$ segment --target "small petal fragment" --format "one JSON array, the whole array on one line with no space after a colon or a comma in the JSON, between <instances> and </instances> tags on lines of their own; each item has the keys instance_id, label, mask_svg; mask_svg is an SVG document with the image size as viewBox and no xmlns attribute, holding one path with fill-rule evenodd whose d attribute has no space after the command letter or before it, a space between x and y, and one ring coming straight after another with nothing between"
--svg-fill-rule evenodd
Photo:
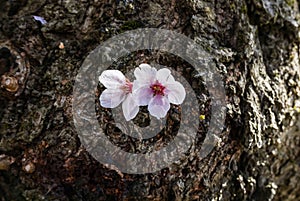
<instances>
[{"instance_id":1,"label":"small petal fragment","mask_svg":"<svg viewBox=\"0 0 300 201\"><path fill-rule=\"evenodd\" d=\"M106 88L111 89L117 89L125 85L126 85L126 79L122 72L121 72L117 70L104 70L100 76L99 75L99 80Z\"/></svg>"},{"instance_id":2,"label":"small petal fragment","mask_svg":"<svg viewBox=\"0 0 300 201\"><path fill-rule=\"evenodd\" d=\"M130 119L136 118L134 117L138 114L139 108L139 107L135 102L134 98L133 98L132 94L128 94L124 101L123 100L122 107L123 113L126 120L127 121L132 120Z\"/></svg>"},{"instance_id":3,"label":"small petal fragment","mask_svg":"<svg viewBox=\"0 0 300 201\"><path fill-rule=\"evenodd\" d=\"M37 21L41 22L42 25L43 23L43 25L47 23L47 21L42 17L33 15L33 18Z\"/></svg>"},{"instance_id":4,"label":"small petal fragment","mask_svg":"<svg viewBox=\"0 0 300 201\"><path fill-rule=\"evenodd\" d=\"M100 103L102 107L109 108L114 108L116 107L125 99L126 95L123 90L119 89L105 89L102 93L99 99L100 99Z\"/></svg>"},{"instance_id":5,"label":"small petal fragment","mask_svg":"<svg viewBox=\"0 0 300 201\"><path fill-rule=\"evenodd\" d=\"M163 118L165 117L167 113L170 108L170 104L168 99L164 96L159 95L155 96L150 100L148 107L149 113L153 116L154 116L159 119L159 118Z\"/></svg>"}]
</instances>

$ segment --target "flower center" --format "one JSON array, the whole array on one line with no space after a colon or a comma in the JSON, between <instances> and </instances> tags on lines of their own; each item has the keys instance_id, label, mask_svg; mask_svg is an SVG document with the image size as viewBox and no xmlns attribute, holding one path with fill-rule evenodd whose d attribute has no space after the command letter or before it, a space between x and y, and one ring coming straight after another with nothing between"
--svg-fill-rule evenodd
<instances>
[{"instance_id":1,"label":"flower center","mask_svg":"<svg viewBox=\"0 0 300 201\"><path fill-rule=\"evenodd\" d=\"M151 85L150 89L151 87L153 94L153 96L160 95L164 96L165 95L164 93L165 87L159 83L158 82L152 85Z\"/></svg>"},{"instance_id":2,"label":"flower center","mask_svg":"<svg viewBox=\"0 0 300 201\"><path fill-rule=\"evenodd\" d=\"M132 93L132 91L133 83L129 81L131 80L126 79L126 81L125 85L124 85L121 87L123 91L125 91L127 93Z\"/></svg>"}]
</instances>

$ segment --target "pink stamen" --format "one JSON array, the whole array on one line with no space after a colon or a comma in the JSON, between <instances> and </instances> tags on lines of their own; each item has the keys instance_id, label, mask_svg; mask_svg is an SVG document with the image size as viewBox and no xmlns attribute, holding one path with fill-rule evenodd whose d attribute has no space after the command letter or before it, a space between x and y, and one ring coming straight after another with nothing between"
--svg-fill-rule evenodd
<instances>
[{"instance_id":1,"label":"pink stamen","mask_svg":"<svg viewBox=\"0 0 300 201\"><path fill-rule=\"evenodd\" d=\"M128 93L132 93L132 91L133 83L131 82L127 79L126 80L126 85Z\"/></svg>"},{"instance_id":2,"label":"pink stamen","mask_svg":"<svg viewBox=\"0 0 300 201\"><path fill-rule=\"evenodd\" d=\"M132 93L132 90L133 84L134 83L130 82L127 78L126 81L125 85L124 85L120 88L127 93Z\"/></svg>"},{"instance_id":3,"label":"pink stamen","mask_svg":"<svg viewBox=\"0 0 300 201\"><path fill-rule=\"evenodd\" d=\"M162 84L157 81L155 84L151 85L150 89L151 87L153 94L153 96L160 95L164 96L165 94L164 92L165 88Z\"/></svg>"}]
</instances>

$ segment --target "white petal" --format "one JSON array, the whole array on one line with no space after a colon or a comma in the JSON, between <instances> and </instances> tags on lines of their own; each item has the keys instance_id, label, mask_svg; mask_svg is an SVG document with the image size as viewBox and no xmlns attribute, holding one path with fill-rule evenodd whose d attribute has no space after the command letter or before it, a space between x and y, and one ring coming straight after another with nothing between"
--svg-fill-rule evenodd
<instances>
[{"instance_id":1,"label":"white petal","mask_svg":"<svg viewBox=\"0 0 300 201\"><path fill-rule=\"evenodd\" d=\"M37 21L41 22L42 25L46 24L48 22L42 17L33 15L33 18Z\"/></svg>"},{"instance_id":2,"label":"white petal","mask_svg":"<svg viewBox=\"0 0 300 201\"><path fill-rule=\"evenodd\" d=\"M135 69L134 74L138 82L142 84L150 84L155 81L156 76L157 69L151 67L150 65L146 64L140 64L138 68Z\"/></svg>"},{"instance_id":3,"label":"white petal","mask_svg":"<svg viewBox=\"0 0 300 201\"><path fill-rule=\"evenodd\" d=\"M171 71L169 69L165 68L158 70L157 74L156 75L157 80L162 84L164 85L165 84L169 82L175 82L175 80L173 76L171 75Z\"/></svg>"},{"instance_id":4,"label":"white petal","mask_svg":"<svg viewBox=\"0 0 300 201\"><path fill-rule=\"evenodd\" d=\"M171 103L176 104L180 104L184 101L186 94L185 90L182 84L176 81L175 82L169 83L166 86L168 99L170 102Z\"/></svg>"},{"instance_id":5,"label":"white petal","mask_svg":"<svg viewBox=\"0 0 300 201\"><path fill-rule=\"evenodd\" d=\"M105 89L102 93L99 99L100 99L100 103L102 107L109 108L114 108L118 106L125 98L126 97L126 93L123 90L119 89Z\"/></svg>"},{"instance_id":6,"label":"white petal","mask_svg":"<svg viewBox=\"0 0 300 201\"><path fill-rule=\"evenodd\" d=\"M142 106L148 105L149 102L153 96L153 94L152 90L149 85L138 85L140 84L136 81L134 81L133 86L133 96L137 104L137 105Z\"/></svg>"},{"instance_id":7,"label":"white petal","mask_svg":"<svg viewBox=\"0 0 300 201\"><path fill-rule=\"evenodd\" d=\"M144 86L148 86L144 84L142 84L136 80L134 80L133 83L132 89L132 93L138 89ZM149 86L150 88L150 85Z\"/></svg>"},{"instance_id":8,"label":"white petal","mask_svg":"<svg viewBox=\"0 0 300 201\"><path fill-rule=\"evenodd\" d=\"M168 100L165 96L155 95L150 101L148 106L148 110L151 115L154 116L159 119L159 118L163 118L165 117L167 113L170 108L170 104Z\"/></svg>"},{"instance_id":9,"label":"white petal","mask_svg":"<svg viewBox=\"0 0 300 201\"><path fill-rule=\"evenodd\" d=\"M118 70L104 70L100 76L99 75L99 80L106 88L111 89L117 89L125 85L126 83L126 79L122 72Z\"/></svg>"},{"instance_id":10,"label":"white petal","mask_svg":"<svg viewBox=\"0 0 300 201\"><path fill-rule=\"evenodd\" d=\"M122 107L124 116L127 122L128 121L132 119L137 115L139 110L139 106L136 104L134 99L131 93L129 94L128 94L124 101L123 100Z\"/></svg>"}]
</instances>

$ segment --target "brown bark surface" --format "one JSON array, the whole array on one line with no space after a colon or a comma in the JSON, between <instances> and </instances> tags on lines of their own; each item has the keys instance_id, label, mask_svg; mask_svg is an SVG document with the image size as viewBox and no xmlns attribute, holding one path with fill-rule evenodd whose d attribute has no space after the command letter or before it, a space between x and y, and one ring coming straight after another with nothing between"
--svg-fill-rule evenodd
<instances>
[{"instance_id":1,"label":"brown bark surface","mask_svg":"<svg viewBox=\"0 0 300 201\"><path fill-rule=\"evenodd\" d=\"M0 67L1 80L5 76L13 77L10 84L1 83L0 112L0 201L23 200L238 200L298 200L300 196L300 119L299 10L299 2L295 0L217 0L213 1L183 0L175 1L153 0L149 1L137 0L78 0L25 0L19 1L5 0L0 2ZM208 156L201 160L194 151L177 163L156 173L136 175L124 174L113 168L101 164L90 155L81 144L73 122L72 108L73 88L76 76L84 60L91 51L107 39L124 32L138 28L160 28L176 31L193 39L209 54L213 57L219 73L222 75L226 92L227 111L224 129L219 138L218 144ZM120 68L155 58L157 63L178 66L193 83L193 69L185 62L171 56L158 53L151 57L146 51L130 55L114 65ZM209 125L210 101L209 93L205 93L208 97L201 96L202 84L196 83L201 111L206 117L204 123L200 123L196 146L200 147L206 130ZM114 135L110 138L120 140L120 146L126 142L118 132L112 129ZM43 17L48 23L43 24L33 19L33 15ZM139 143L133 140L129 142L128 148ZM157 137L158 143L164 143L165 138ZM3 47L7 47L11 53L6 53Z\"/></svg>"}]
</instances>

